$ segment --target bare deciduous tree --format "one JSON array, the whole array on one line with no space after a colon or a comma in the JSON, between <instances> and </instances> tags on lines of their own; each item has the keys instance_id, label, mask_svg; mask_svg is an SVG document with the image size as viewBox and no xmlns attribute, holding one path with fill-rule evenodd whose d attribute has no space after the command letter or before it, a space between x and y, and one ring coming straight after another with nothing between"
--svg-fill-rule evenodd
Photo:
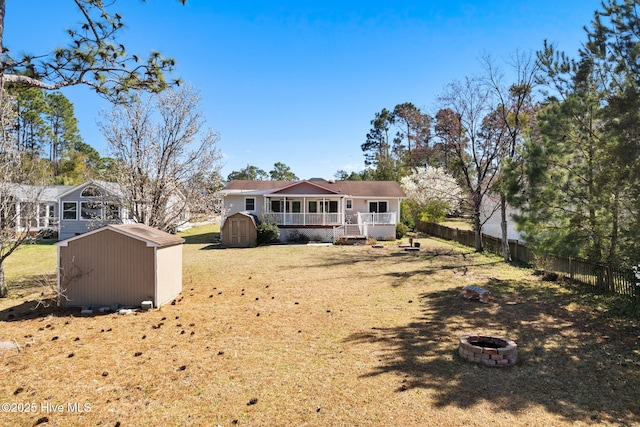
<instances>
[{"instance_id":1,"label":"bare deciduous tree","mask_svg":"<svg viewBox=\"0 0 640 427\"><path fill-rule=\"evenodd\" d=\"M460 168L463 186L469 195L474 224L476 251L483 251L481 235L482 227L481 213L483 201L498 175L501 160L508 141L508 133L496 109L497 103L492 93L480 79L468 77L462 82L454 82L448 85L446 91L438 98L442 108L437 112L435 129L437 137L441 139L443 145L455 153L457 166Z\"/></svg>"},{"instance_id":2,"label":"bare deciduous tree","mask_svg":"<svg viewBox=\"0 0 640 427\"><path fill-rule=\"evenodd\" d=\"M504 75L489 56L483 57L482 62L486 70L485 79L486 83L499 102L497 109L498 116L507 133L507 138L501 166L506 162L511 163L510 167L515 163L519 163L518 154L518 147L522 146L524 135L535 120L536 107L533 102L533 89L535 85L535 80L539 67L532 54L520 51L516 51L511 58L509 64L515 76L515 81L509 85L506 84ZM506 262L511 261L511 257L507 232L507 207L506 196L507 192L504 175L499 181L496 189L500 195L501 229L503 257Z\"/></svg>"},{"instance_id":3,"label":"bare deciduous tree","mask_svg":"<svg viewBox=\"0 0 640 427\"><path fill-rule=\"evenodd\" d=\"M190 86L155 95L150 95L133 103L115 106L113 110L105 115L100 127L108 142L111 156L115 159L117 180L121 187L120 203L129 210L133 221L146 224L167 231L173 231L188 220L192 213L212 213L217 210L215 195L220 183L221 156L217 148L218 134L210 129L203 132L204 120L200 111L200 94Z\"/></svg>"}]
</instances>

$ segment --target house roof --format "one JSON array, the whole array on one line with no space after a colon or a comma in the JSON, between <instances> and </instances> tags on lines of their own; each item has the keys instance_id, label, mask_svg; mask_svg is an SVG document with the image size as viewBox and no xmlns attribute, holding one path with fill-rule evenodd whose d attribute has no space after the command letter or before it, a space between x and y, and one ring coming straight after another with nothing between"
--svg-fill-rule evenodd
<instances>
[{"instance_id":1,"label":"house roof","mask_svg":"<svg viewBox=\"0 0 640 427\"><path fill-rule=\"evenodd\" d=\"M143 224L116 224L114 225L108 225L86 233L55 243L59 246L67 246L69 242L78 239L83 238L102 231L109 230L146 242L148 247L158 247L156 248L171 246L184 243L184 239L175 235L165 232Z\"/></svg>"},{"instance_id":2,"label":"house roof","mask_svg":"<svg viewBox=\"0 0 640 427\"><path fill-rule=\"evenodd\" d=\"M41 202L57 201L58 197L69 190L74 186L65 186L61 185L57 186L34 186L25 184L3 183L0 185L2 188L2 192L9 192L11 195L19 200L34 200L36 199Z\"/></svg>"},{"instance_id":3,"label":"house roof","mask_svg":"<svg viewBox=\"0 0 640 427\"><path fill-rule=\"evenodd\" d=\"M325 189L329 192L354 197L395 197L404 198L406 195L398 183L394 181L328 181L321 179L315 179L311 180L299 181L294 182L290 181L263 181L241 180L233 180L228 183L223 191L238 193L258 192L286 194L288 189L293 189L301 183L307 183ZM296 194L293 190L291 194Z\"/></svg>"}]
</instances>

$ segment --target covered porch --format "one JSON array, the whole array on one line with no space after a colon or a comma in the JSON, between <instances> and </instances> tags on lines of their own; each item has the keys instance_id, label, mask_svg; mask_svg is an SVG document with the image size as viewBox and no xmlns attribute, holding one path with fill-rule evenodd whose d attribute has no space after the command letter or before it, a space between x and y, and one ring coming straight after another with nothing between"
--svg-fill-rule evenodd
<instances>
[{"instance_id":1,"label":"covered porch","mask_svg":"<svg viewBox=\"0 0 640 427\"><path fill-rule=\"evenodd\" d=\"M376 209L384 211L382 212L373 211L362 213L347 214L346 212L349 207L345 197L314 197L284 196L282 197L266 197L263 209L265 220L281 226L297 226L301 227L318 226L326 226L331 227L349 224L358 225L395 225L398 219L396 212L386 212L386 203L381 210L376 204Z\"/></svg>"},{"instance_id":2,"label":"covered porch","mask_svg":"<svg viewBox=\"0 0 640 427\"><path fill-rule=\"evenodd\" d=\"M285 196L271 197L265 197L265 205L263 209L265 220L281 226L338 226L345 223L345 203L343 197L318 197L318 196L306 197L296 196L292 197Z\"/></svg>"}]
</instances>

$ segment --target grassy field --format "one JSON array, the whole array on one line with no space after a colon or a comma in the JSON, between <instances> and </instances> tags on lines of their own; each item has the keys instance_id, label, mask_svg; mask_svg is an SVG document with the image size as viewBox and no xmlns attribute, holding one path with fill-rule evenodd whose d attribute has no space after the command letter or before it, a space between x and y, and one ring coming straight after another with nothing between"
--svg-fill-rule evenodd
<instances>
[{"instance_id":1,"label":"grassy field","mask_svg":"<svg viewBox=\"0 0 640 427\"><path fill-rule=\"evenodd\" d=\"M29 288L27 278L55 272L55 247L28 247L16 255L6 274L21 285L11 298L0 300L0 341L16 340L23 349L0 352L0 400L22 413L0 411L0 425L101 426L231 426L236 425L259 426L437 426L623 426L640 425L640 333L637 320L614 316L608 300L571 286L541 281L528 270L506 265L496 258L472 253L470 249L424 238L418 255L406 253L394 243L378 249L367 246L275 246L250 249L221 249L213 243L214 230L205 227L189 230L184 247L183 293L176 301L157 310L124 316L116 314L82 316L77 312L58 312L54 308L31 310L38 290ZM457 353L459 336L468 333L499 335L516 341L520 351L517 365L499 370L461 360ZM491 290L494 298L487 304L460 298L460 288L474 284ZM40 268L25 267L38 253Z\"/></svg>"}]
</instances>

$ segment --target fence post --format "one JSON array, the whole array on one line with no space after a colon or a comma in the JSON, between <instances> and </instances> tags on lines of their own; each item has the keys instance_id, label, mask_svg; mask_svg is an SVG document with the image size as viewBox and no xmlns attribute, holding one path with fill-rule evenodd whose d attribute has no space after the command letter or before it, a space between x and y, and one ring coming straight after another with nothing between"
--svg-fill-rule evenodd
<instances>
[{"instance_id":1,"label":"fence post","mask_svg":"<svg viewBox=\"0 0 640 427\"><path fill-rule=\"evenodd\" d=\"M596 274L597 286L599 289L603 289L603 269L601 264L596 262L595 266L596 270Z\"/></svg>"},{"instance_id":2,"label":"fence post","mask_svg":"<svg viewBox=\"0 0 640 427\"><path fill-rule=\"evenodd\" d=\"M569 257L568 259L569 263L569 267L570 279L573 280L574 280L574 268L573 257Z\"/></svg>"}]
</instances>

